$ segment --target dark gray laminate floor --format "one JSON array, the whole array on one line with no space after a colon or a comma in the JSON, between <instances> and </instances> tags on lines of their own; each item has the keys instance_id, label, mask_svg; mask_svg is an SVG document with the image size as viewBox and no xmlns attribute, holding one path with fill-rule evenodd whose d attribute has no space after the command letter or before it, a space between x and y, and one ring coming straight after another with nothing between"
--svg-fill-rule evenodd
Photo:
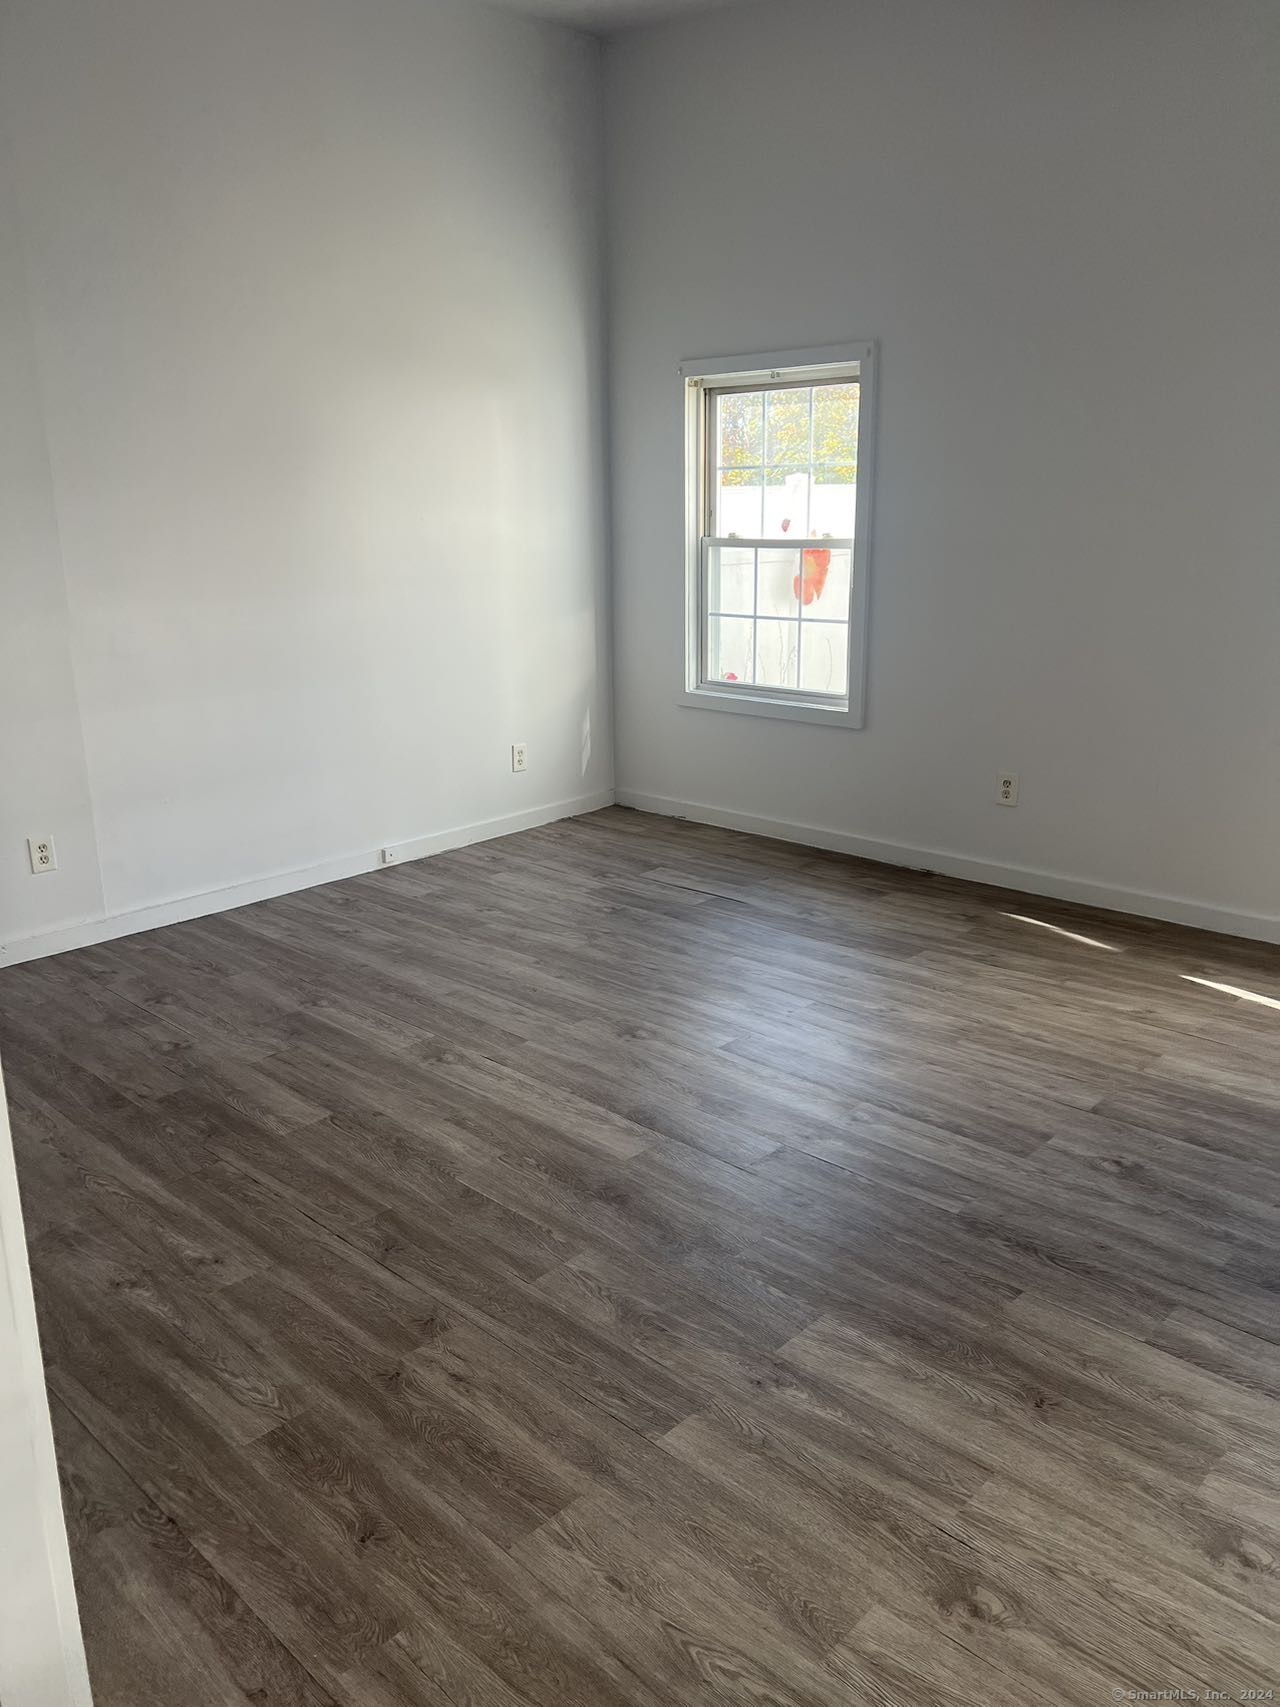
<instances>
[{"instance_id":1,"label":"dark gray laminate floor","mask_svg":"<svg viewBox=\"0 0 1280 1707\"><path fill-rule=\"evenodd\" d=\"M1187 980L1194 976L1280 999L1280 952L614 810L0 974L0 1024L90 1661L100 1706L674 1707L711 1702L1104 1707L1119 1689L1280 1689L1280 1270L1280 1010Z\"/></svg>"}]
</instances>

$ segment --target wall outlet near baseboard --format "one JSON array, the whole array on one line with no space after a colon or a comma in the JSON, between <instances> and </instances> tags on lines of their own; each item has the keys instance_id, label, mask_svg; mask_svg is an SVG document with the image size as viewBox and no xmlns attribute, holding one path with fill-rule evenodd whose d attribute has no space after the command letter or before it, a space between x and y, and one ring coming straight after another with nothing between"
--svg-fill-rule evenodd
<instances>
[{"instance_id":1,"label":"wall outlet near baseboard","mask_svg":"<svg viewBox=\"0 0 1280 1707\"><path fill-rule=\"evenodd\" d=\"M55 846L51 836L41 838L29 838L27 844L32 874L39 874L57 869L57 862Z\"/></svg>"},{"instance_id":2,"label":"wall outlet near baseboard","mask_svg":"<svg viewBox=\"0 0 1280 1707\"><path fill-rule=\"evenodd\" d=\"M391 866L399 863L399 855L397 849L393 847L382 847L379 851L379 862L381 866Z\"/></svg>"},{"instance_id":3,"label":"wall outlet near baseboard","mask_svg":"<svg viewBox=\"0 0 1280 1707\"><path fill-rule=\"evenodd\" d=\"M997 800L1002 806L1013 807L1018 804L1019 792L1019 778L1017 773L1006 772L998 774L997 785Z\"/></svg>"},{"instance_id":4,"label":"wall outlet near baseboard","mask_svg":"<svg viewBox=\"0 0 1280 1707\"><path fill-rule=\"evenodd\" d=\"M527 769L527 743L515 743L511 749L511 766L513 773L524 773Z\"/></svg>"}]
</instances>

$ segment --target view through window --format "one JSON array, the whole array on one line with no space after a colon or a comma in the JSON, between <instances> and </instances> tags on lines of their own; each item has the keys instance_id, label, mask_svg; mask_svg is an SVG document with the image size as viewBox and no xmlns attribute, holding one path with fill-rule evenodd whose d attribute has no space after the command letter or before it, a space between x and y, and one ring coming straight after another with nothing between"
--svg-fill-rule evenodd
<instances>
[{"instance_id":1,"label":"view through window","mask_svg":"<svg viewBox=\"0 0 1280 1707\"><path fill-rule=\"evenodd\" d=\"M859 383L852 381L817 385L786 384L751 390L714 391L709 394L714 505L707 563L706 680L840 698L847 696L852 549L856 518Z\"/></svg>"}]
</instances>

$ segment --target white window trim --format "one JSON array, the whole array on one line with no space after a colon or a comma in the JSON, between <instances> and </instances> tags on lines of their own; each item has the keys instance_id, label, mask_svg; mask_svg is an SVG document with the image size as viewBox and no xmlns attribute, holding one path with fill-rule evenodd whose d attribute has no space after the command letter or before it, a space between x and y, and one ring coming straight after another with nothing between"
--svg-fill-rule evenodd
<instances>
[{"instance_id":1,"label":"white window trim","mask_svg":"<svg viewBox=\"0 0 1280 1707\"><path fill-rule=\"evenodd\" d=\"M805 350L684 361L679 368L685 391L685 574L683 676L679 704L699 709L850 728L865 727L870 561L876 410L876 346L872 340ZM724 690L702 683L700 585L704 517L700 512L706 462L704 381L771 382L783 375L814 383L846 372L856 363L860 385L858 463L856 487L856 534L853 547L850 606L850 644L847 704L832 706L794 696L771 698L766 691Z\"/></svg>"}]
</instances>

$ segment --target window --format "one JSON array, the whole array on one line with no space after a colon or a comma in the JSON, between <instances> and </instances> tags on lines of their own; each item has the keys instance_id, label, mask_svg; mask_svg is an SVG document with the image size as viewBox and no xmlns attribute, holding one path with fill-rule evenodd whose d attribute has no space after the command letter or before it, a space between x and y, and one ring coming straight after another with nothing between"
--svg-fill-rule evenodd
<instances>
[{"instance_id":1,"label":"window","mask_svg":"<svg viewBox=\"0 0 1280 1707\"><path fill-rule=\"evenodd\" d=\"M867 598L867 551L873 349L865 344L842 349L683 365L687 402L688 548L685 703L712 709L855 726L862 724Z\"/></svg>"}]
</instances>

